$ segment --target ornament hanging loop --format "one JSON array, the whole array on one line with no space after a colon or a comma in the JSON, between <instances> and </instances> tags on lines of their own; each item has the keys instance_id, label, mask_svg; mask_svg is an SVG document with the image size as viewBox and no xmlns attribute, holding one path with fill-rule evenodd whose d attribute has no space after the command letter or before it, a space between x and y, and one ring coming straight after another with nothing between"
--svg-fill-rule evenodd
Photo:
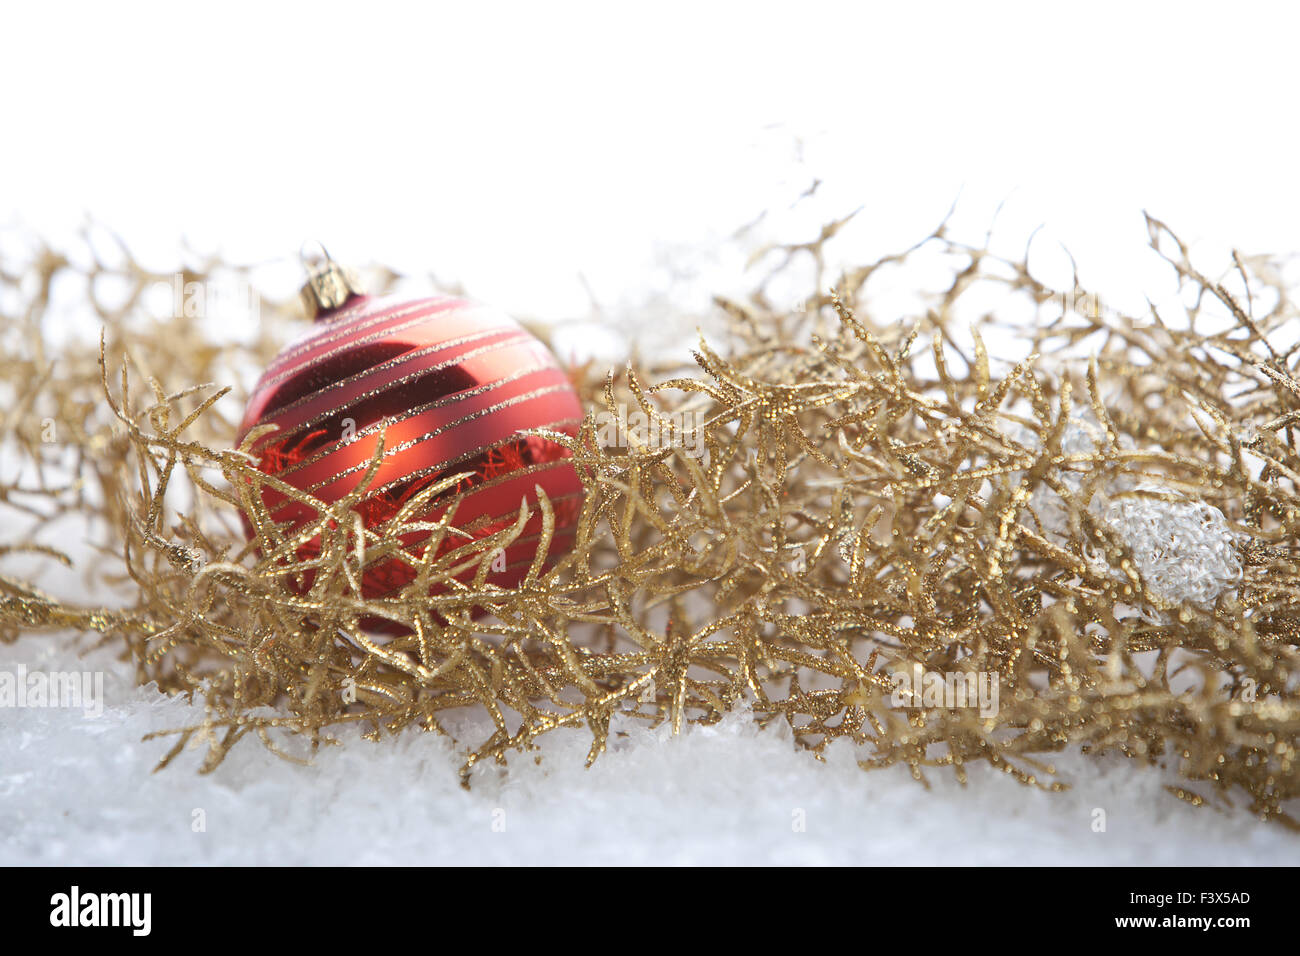
<instances>
[{"instance_id":1,"label":"ornament hanging loop","mask_svg":"<svg viewBox=\"0 0 1300 956\"><path fill-rule=\"evenodd\" d=\"M338 309L354 298L365 295L359 281L353 272L333 260L322 243L317 240L312 240L319 249L320 255L311 260L306 253L311 242L304 244L300 251L300 259L308 277L306 284L300 289L300 295L310 319L319 319Z\"/></svg>"}]
</instances>

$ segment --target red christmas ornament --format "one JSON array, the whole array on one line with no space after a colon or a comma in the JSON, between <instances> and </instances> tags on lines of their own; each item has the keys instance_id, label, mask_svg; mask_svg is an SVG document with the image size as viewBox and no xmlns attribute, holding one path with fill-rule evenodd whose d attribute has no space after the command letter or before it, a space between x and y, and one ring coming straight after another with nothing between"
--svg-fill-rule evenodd
<instances>
[{"instance_id":1,"label":"red christmas ornament","mask_svg":"<svg viewBox=\"0 0 1300 956\"><path fill-rule=\"evenodd\" d=\"M330 504L352 493L362 481L384 430L384 458L356 508L368 529L388 520L422 489L463 471L471 475L434 499L416 519L435 521L444 515L450 497L461 494L453 525L479 539L516 523L522 499L534 510L521 536L493 561L487 581L503 587L517 586L533 562L542 524L533 486L541 485L554 507L556 520L550 559L570 548L584 491L564 446L543 438L517 434L538 427L575 435L584 413L565 372L541 342L504 314L458 298L439 297L408 301L362 296L350 274L328 259L324 267L313 271L302 294L317 321L313 329L279 354L259 380L249 400L240 429L240 442L254 427L273 423L279 429L256 440L250 451L260 457L260 469ZM383 597L410 582L428 541L427 531L403 535L404 555L367 569L362 582L365 597ZM295 529L317 518L316 510L265 487L262 495L273 520ZM305 560L320 554L318 537L300 547L298 557ZM447 534L439 547L443 552L465 545L468 538Z\"/></svg>"}]
</instances>

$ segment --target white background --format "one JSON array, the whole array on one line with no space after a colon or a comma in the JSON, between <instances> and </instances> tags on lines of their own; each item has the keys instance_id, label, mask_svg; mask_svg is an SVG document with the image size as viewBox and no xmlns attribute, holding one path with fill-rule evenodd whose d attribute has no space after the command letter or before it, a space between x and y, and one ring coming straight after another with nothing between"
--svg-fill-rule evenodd
<instances>
[{"instance_id":1,"label":"white background","mask_svg":"<svg viewBox=\"0 0 1300 956\"><path fill-rule=\"evenodd\" d=\"M863 207L856 228L864 249L889 252L928 233L960 194L967 220L982 230L1003 201L1002 231L1022 238L1038 224L1079 258L1085 283L1120 298L1140 287L1143 207L1192 238L1257 252L1298 247L1296 7L1283 3L901 4L602 4L27 4L3 13L0 88L5 89L0 175L0 223L33 225L47 234L74 228L88 212L162 259L179 236L247 262L294 254L305 237L322 238L337 257L437 272L510 309L560 317L587 309L582 273L604 299L641 284L659 249L711 243L821 177L825 217Z\"/></svg>"},{"instance_id":2,"label":"white background","mask_svg":"<svg viewBox=\"0 0 1300 956\"><path fill-rule=\"evenodd\" d=\"M323 239L337 258L435 272L512 311L564 319L580 316L654 294L665 262L714 256L717 282L744 287L746 277L717 253L734 229L767 208L782 211L815 176L824 182L808 217L776 221L791 240L811 238L820 222L861 206L851 239L865 255L894 250L925 236L960 195L959 221L981 233L1001 202L1000 230L1014 246L1038 226L1077 258L1085 285L1130 302L1152 282L1141 216L1144 207L1211 251L1288 252L1298 248L1296 10L1281 4L646 4L261 4L27 4L0 12L0 228L67 238L89 215L119 231L153 266L172 268L179 239L248 263L293 256L306 237ZM994 779L924 794L902 774L862 775L846 760L828 768L788 752L788 742L735 733L631 746L584 776L579 744L553 744L549 764L466 794L455 786L455 758L432 738L352 747L306 771L276 762L251 745L223 776L196 778L186 766L152 778L146 772L166 745L139 743L143 731L185 722L184 706L110 681L110 711L90 728L74 714L24 713L0 733L0 861L250 860L367 861L506 860L992 862L1293 861L1296 838L1243 816L1191 810L1163 795L1161 773L1072 763L1073 795L1047 798ZM75 666L75 656L54 646L5 651L37 666ZM1091 832L1091 810L1103 805L1114 820L1109 837ZM512 807L512 836L490 833L492 811ZM788 820L799 806L809 811L808 833L791 839ZM213 811L207 834L190 830L195 806ZM305 793L316 810L291 811Z\"/></svg>"}]
</instances>

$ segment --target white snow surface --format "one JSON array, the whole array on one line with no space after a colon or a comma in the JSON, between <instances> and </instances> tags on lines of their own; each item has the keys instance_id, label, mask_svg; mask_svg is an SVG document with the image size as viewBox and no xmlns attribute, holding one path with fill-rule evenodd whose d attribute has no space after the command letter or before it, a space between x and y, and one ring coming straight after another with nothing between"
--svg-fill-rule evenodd
<instances>
[{"instance_id":1,"label":"white snow surface","mask_svg":"<svg viewBox=\"0 0 1300 956\"><path fill-rule=\"evenodd\" d=\"M326 748L307 767L288 762L247 738L212 775L199 776L200 751L185 752L168 770L150 772L172 741L141 739L146 733L193 723L202 709L133 683L129 668L103 649L80 657L67 637L31 637L3 649L6 668L104 670L106 707L97 718L76 709L16 708L4 711L0 747L0 864L798 864L1086 864L1279 864L1300 860L1300 838L1243 812L1186 806L1162 789L1176 780L1171 770L1066 754L1053 761L1070 791L1055 794L1029 789L1000 774L975 766L964 789L948 772L930 771L928 791L903 768L863 772L847 742L831 750L825 763L798 749L778 727L760 731L744 712L678 736L632 726L591 769L583 768L589 737L579 732L550 736L535 756L515 755L507 768L480 766L468 791L459 784L460 757L447 738L415 731L375 743L345 732L342 746ZM1105 811L1106 832L1093 831L1097 809Z\"/></svg>"}]
</instances>

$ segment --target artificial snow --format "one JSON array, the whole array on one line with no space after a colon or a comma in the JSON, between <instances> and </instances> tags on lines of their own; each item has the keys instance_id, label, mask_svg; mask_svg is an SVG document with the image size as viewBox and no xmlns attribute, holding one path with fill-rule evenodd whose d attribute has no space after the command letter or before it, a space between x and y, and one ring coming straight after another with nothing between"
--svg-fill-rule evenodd
<instances>
[{"instance_id":1,"label":"artificial snow","mask_svg":"<svg viewBox=\"0 0 1300 956\"><path fill-rule=\"evenodd\" d=\"M822 763L798 748L779 725L760 731L746 713L735 713L715 727L693 728L680 736L630 723L591 769L583 768L590 736L578 731L547 735L539 754L513 754L508 767L481 765L467 791L459 785L460 756L446 738L413 731L375 743L341 731L342 746L323 749L308 767L286 762L250 739L240 743L214 774L199 776L200 750L186 752L164 772L150 773L173 739L140 740L148 732L189 725L203 716L200 708L132 683L131 669L102 650L80 658L66 638L36 635L4 648L1 667L106 672L104 713L95 718L76 708L26 707L0 712L0 864L851 864L1280 864L1300 858L1300 837L1242 812L1186 806L1163 790L1175 773L1125 760L1061 755L1053 761L1072 789L1059 795L1030 789L980 765L970 766L971 782L963 789L946 770L928 770L928 791L903 768L865 772L855 765L853 745L840 741ZM459 719L463 740L483 739L484 726L470 712Z\"/></svg>"}]
</instances>

